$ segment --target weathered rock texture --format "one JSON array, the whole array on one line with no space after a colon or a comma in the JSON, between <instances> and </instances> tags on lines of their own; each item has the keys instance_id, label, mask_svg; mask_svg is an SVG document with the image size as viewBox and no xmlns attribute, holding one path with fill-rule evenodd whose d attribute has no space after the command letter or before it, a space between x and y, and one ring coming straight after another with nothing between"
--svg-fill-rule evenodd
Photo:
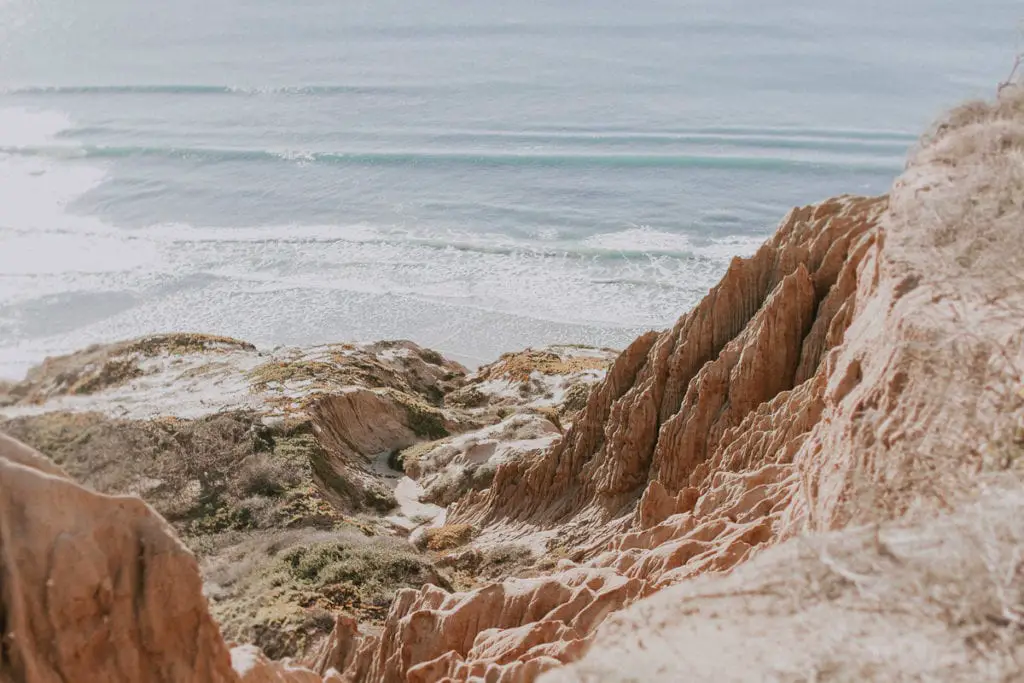
<instances>
[{"instance_id":1,"label":"weathered rock texture","mask_svg":"<svg viewBox=\"0 0 1024 683\"><path fill-rule=\"evenodd\" d=\"M603 524L632 512L649 481L656 482L635 515L642 528L650 528L678 511L675 499L681 491L711 486L710 477L751 469L746 463L787 460L776 452L813 426L813 420L798 421L796 429L751 453L743 436L767 431L764 417L760 429L736 429L761 406L799 385L802 396L787 397L793 405L778 406L770 412L792 414L794 408L807 405L816 387L806 380L817 377L823 356L841 340L853 309L858 265L873 242L886 199L843 198L793 211L773 238L751 259L736 259L717 288L668 332L643 336L619 357L601 388L591 395L585 412L562 441L542 458L500 469L490 490L459 503L451 518L488 526L501 522L545 526L570 524L580 537L599 534ZM741 452L748 462L723 463ZM684 494L679 506L694 496Z\"/></svg>"},{"instance_id":2,"label":"weathered rock texture","mask_svg":"<svg viewBox=\"0 0 1024 683\"><path fill-rule=\"evenodd\" d=\"M793 211L768 243L751 259L736 259L719 285L667 333L643 335L618 358L565 438L544 453L500 466L489 489L470 493L449 512L449 522L470 524L507 537L549 534L552 551L567 551L572 560L546 578L512 580L453 597L431 588L399 595L381 635L362 645L361 681L524 681L585 653L606 616L643 596L664 600L656 591L698 574L727 571L777 542L800 534L918 514L925 518L976 494L988 468L1011 468L1020 454L1022 334L1024 248L1020 240L1024 210L1024 97L1010 91L995 105L968 105L927 136L889 198L843 197ZM616 662L605 658L603 669L580 680L611 679ZM631 647L644 648L642 631Z\"/></svg>"},{"instance_id":3,"label":"weathered rock texture","mask_svg":"<svg viewBox=\"0 0 1024 683\"><path fill-rule=\"evenodd\" d=\"M1024 648L1018 624L1024 586L1019 573L1019 548L1024 539L1024 506L1018 481L1011 490L989 489L987 500L951 515L913 524L834 533L775 546L728 574L710 574L672 586L608 618L583 660L543 676L544 683L627 683L637 681L963 681L1020 681Z\"/></svg>"},{"instance_id":4,"label":"weathered rock texture","mask_svg":"<svg viewBox=\"0 0 1024 683\"><path fill-rule=\"evenodd\" d=\"M237 680L217 628L207 612L195 559L175 541L167 524L137 498L106 497L81 488L31 450L5 438L0 440L0 624L4 624L0 670L2 680L38 682L74 681L149 682L182 681L226 682Z\"/></svg>"},{"instance_id":5,"label":"weathered rock texture","mask_svg":"<svg viewBox=\"0 0 1024 683\"><path fill-rule=\"evenodd\" d=\"M208 610L195 557L176 540L172 528L137 497L108 496L89 491L75 483L39 453L0 434L0 624L4 625L0 645L0 680L33 683L88 681L125 683L320 683L322 676L287 662L271 662L248 645L230 652Z\"/></svg>"}]
</instances>

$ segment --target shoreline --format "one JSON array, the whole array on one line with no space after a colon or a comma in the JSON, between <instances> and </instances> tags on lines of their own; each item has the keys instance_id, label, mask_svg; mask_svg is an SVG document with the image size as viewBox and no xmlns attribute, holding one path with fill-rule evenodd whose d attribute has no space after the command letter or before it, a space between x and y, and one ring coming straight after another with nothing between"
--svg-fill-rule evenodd
<instances>
[{"instance_id":1,"label":"shoreline","mask_svg":"<svg viewBox=\"0 0 1024 683\"><path fill-rule=\"evenodd\" d=\"M1024 88L1009 88L994 102L965 103L930 129L889 194L845 195L791 210L753 257L733 259L720 281L670 328L641 334L619 352L574 345L509 353L474 372L410 341L327 345L262 352L246 341L191 333L136 339L48 360L19 383L0 387L0 428L32 448L0 438L0 519L5 523L5 570L23 590L3 598L6 615L74 610L99 624L95 658L77 658L82 635L42 620L9 621L12 661L72 678L107 679L127 654L157 672L181 665L182 676L226 683L530 682L675 681L683 669L696 680L831 677L844 680L1016 680L1020 675L1024 524L1024 246ZM166 629L171 647L155 648L116 635ZM158 596L170 585L190 624L168 617Z\"/></svg>"}]
</instances>

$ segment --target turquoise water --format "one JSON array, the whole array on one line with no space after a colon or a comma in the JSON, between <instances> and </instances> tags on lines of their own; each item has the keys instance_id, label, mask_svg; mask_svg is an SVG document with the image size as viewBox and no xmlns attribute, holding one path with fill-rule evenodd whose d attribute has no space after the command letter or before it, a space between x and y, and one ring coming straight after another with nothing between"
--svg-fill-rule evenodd
<instances>
[{"instance_id":1,"label":"turquoise water","mask_svg":"<svg viewBox=\"0 0 1024 683\"><path fill-rule=\"evenodd\" d=\"M880 193L887 189L919 132L942 109L968 97L991 95L1012 62L1020 4L1006 1L790 2L781 7L753 1L515 2L275 1L0 0L0 375L16 375L41 357L101 341L165 330L201 330L272 344L404 337L432 346L473 364L507 349L563 341L622 346L640 330L667 325L705 294L735 255L750 254L790 207L845 192Z\"/></svg>"}]
</instances>

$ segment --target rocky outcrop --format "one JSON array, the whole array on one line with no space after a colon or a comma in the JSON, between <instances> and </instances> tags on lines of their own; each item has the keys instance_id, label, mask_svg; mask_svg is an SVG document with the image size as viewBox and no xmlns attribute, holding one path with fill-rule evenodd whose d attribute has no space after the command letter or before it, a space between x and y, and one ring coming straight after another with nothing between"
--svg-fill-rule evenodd
<instances>
[{"instance_id":1,"label":"rocky outcrop","mask_svg":"<svg viewBox=\"0 0 1024 683\"><path fill-rule=\"evenodd\" d=\"M875 241L887 200L846 197L792 212L775 236L752 260L735 260L719 287L669 332L644 335L619 356L565 435L546 450L500 464L489 488L469 494L449 509L448 524L467 524L482 530L478 546L515 538L527 544L543 538L549 550L566 558L551 575L487 586L466 594L450 596L434 589L400 593L380 637L364 641L360 651L372 653L364 681L498 680L523 681L581 655L605 617L683 576L733 567L783 531L779 521L792 496L796 448L821 417L826 354L841 343L855 303L859 268Z\"/></svg>"},{"instance_id":2,"label":"rocky outcrop","mask_svg":"<svg viewBox=\"0 0 1024 683\"><path fill-rule=\"evenodd\" d=\"M693 576L730 570L766 548L799 534L935 512L975 495L989 470L1014 468L1021 451L1024 289L1018 276L1024 255L1019 238L1023 209L1024 98L1014 91L993 106L972 105L955 113L926 138L889 198L844 197L791 212L772 239L751 259L734 261L720 284L670 331L642 336L617 359L565 437L542 454L501 465L489 489L470 493L449 510L449 521L488 529L493 535L546 538L550 550L568 554L561 568L541 580L514 580L451 598L428 589L400 594L381 639L366 641L375 654L365 680L527 680L588 650L605 616L643 596L658 604L666 587ZM603 677L613 678L618 663L604 658ZM661 609L665 619L673 618L674 603ZM644 648L642 631L628 647Z\"/></svg>"},{"instance_id":3,"label":"rocky outcrop","mask_svg":"<svg viewBox=\"0 0 1024 683\"><path fill-rule=\"evenodd\" d=\"M196 563L192 555L177 543L168 525L137 498L106 497L81 488L50 466L36 467L46 460L6 438L0 442L0 570L2 593L0 621L4 626L0 663L0 675L6 680L39 682L100 680L126 683L186 681L232 682L237 680L217 627L207 612Z\"/></svg>"},{"instance_id":4,"label":"rocky outcrop","mask_svg":"<svg viewBox=\"0 0 1024 683\"><path fill-rule=\"evenodd\" d=\"M229 651L207 609L196 559L176 538L171 527L137 497L108 496L89 491L75 483L39 453L0 434L0 620L4 630L0 646L0 680L45 683L60 681L99 681L120 683L319 683L324 679L310 670L287 662L272 662L249 645ZM328 671L327 680L340 680L340 674Z\"/></svg>"},{"instance_id":5,"label":"rocky outcrop","mask_svg":"<svg viewBox=\"0 0 1024 683\"><path fill-rule=\"evenodd\" d=\"M264 352L247 343L206 336L181 334L150 337L98 347L45 362L10 390L8 406L0 410L0 429L43 450L78 480L102 493L139 495L156 508L199 557L214 612L229 637L261 645L271 656L298 655L313 649L332 627L331 610L346 608L367 622L380 621L395 590L431 581L444 585L428 559L391 536L391 524L371 513L395 507L394 483L378 474L376 457L398 448L477 424L441 410L439 398L462 382L465 369L409 342L334 345ZM341 582L329 572L343 562L360 562L360 570ZM134 369L119 379L105 369L115 365ZM321 571L308 568L317 552L323 554ZM371 548L367 534L381 537Z\"/></svg>"},{"instance_id":6,"label":"rocky outcrop","mask_svg":"<svg viewBox=\"0 0 1024 683\"><path fill-rule=\"evenodd\" d=\"M229 338L200 334L176 333L158 335L106 345L96 345L69 355L49 358L30 370L23 381L0 387L0 406L21 404L36 405L61 396L83 396L122 386L147 374L147 360L170 356L216 356L238 352L256 352L252 344Z\"/></svg>"},{"instance_id":7,"label":"rocky outcrop","mask_svg":"<svg viewBox=\"0 0 1024 683\"><path fill-rule=\"evenodd\" d=\"M451 588L451 582L434 566L440 552L464 544L473 535L468 527L435 527L423 553L400 537L444 522L444 510L396 465L403 452L473 449L473 463L490 444L492 460L512 458L547 444L558 430L542 410L557 403L566 391L598 381L609 353L580 347L509 354L524 377L503 378L490 365L467 379L465 369L434 352L403 341L262 351L245 342L192 334L174 334L116 343L49 360L9 388L0 417L0 428L41 449L78 480L100 492L141 496L169 521L186 544L196 552L214 615L229 638L258 645L271 657L311 655L330 631L335 611L343 610L371 629L382 621L397 590L429 584ZM458 497L467 462L459 456L425 459L417 473L439 498ZM527 560L516 551L462 559L455 580L461 586L514 571ZM484 400L471 407L445 401L466 384L483 387ZM31 450L11 442L8 451L32 454ZM35 467L59 470L46 460L36 460ZM118 376L113 367L132 368ZM473 481L484 482L482 469Z\"/></svg>"},{"instance_id":8,"label":"rocky outcrop","mask_svg":"<svg viewBox=\"0 0 1024 683\"><path fill-rule=\"evenodd\" d=\"M491 490L460 503L451 517L481 525L504 521L546 525L564 524L579 516L585 521L577 526L591 528L629 512L649 481L660 482L638 513L647 527L674 513L657 491L675 496L683 488L699 486L726 433L738 427L758 407L815 375L825 353L841 339L849 318L858 267L874 236L886 199L842 198L792 212L771 240L751 260L736 259L717 287L670 331L640 338L618 359L609 376L565 438L542 458L499 470ZM774 454L762 453L748 456L761 461Z\"/></svg>"},{"instance_id":9,"label":"rocky outcrop","mask_svg":"<svg viewBox=\"0 0 1024 683\"><path fill-rule=\"evenodd\" d=\"M476 414L496 414L503 417L524 407L552 411L560 416L570 417L584 406L591 388L603 378L607 369L618 355L618 351L580 346L555 345L547 347L503 354L497 361L482 367L466 380L462 388L445 395L445 405L465 407Z\"/></svg>"}]
</instances>

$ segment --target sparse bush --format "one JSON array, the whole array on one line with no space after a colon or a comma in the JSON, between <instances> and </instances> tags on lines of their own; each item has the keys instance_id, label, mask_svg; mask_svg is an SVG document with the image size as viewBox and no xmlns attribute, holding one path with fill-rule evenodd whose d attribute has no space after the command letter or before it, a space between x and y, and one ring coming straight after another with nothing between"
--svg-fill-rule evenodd
<instances>
[{"instance_id":1,"label":"sparse bush","mask_svg":"<svg viewBox=\"0 0 1024 683\"><path fill-rule=\"evenodd\" d=\"M413 401L406 400L400 402L406 414L408 427L419 437L431 440L439 439L450 435L444 424L444 416L440 411L425 404L421 404Z\"/></svg>"},{"instance_id":2,"label":"sparse bush","mask_svg":"<svg viewBox=\"0 0 1024 683\"><path fill-rule=\"evenodd\" d=\"M275 533L269 536L253 536L205 562L211 610L221 623L226 637L251 642L268 649L266 654L277 657L301 655L333 628L333 613L342 610L355 614L362 620L381 621L397 592L401 588L419 588L427 582L450 589L449 584L426 558L400 539L378 537L369 539L356 533L301 531Z\"/></svg>"},{"instance_id":3,"label":"sparse bush","mask_svg":"<svg viewBox=\"0 0 1024 683\"><path fill-rule=\"evenodd\" d=\"M470 481L470 488L477 491L486 489L490 487L496 473L498 467L497 463L491 461L487 461L478 466L472 471Z\"/></svg>"},{"instance_id":4,"label":"sparse bush","mask_svg":"<svg viewBox=\"0 0 1024 683\"><path fill-rule=\"evenodd\" d=\"M390 469L400 472L404 472L404 455L402 449L395 449L388 455L388 465Z\"/></svg>"},{"instance_id":5,"label":"sparse bush","mask_svg":"<svg viewBox=\"0 0 1024 683\"><path fill-rule=\"evenodd\" d=\"M232 485L242 496L249 495L276 496L284 493L287 489L300 483L302 479L302 473L296 471L295 467L264 453L257 453L246 458Z\"/></svg>"},{"instance_id":6,"label":"sparse bush","mask_svg":"<svg viewBox=\"0 0 1024 683\"><path fill-rule=\"evenodd\" d=\"M583 382L572 385L566 392L563 400L558 410L564 415L573 414L585 408L589 399L590 394L593 389L592 385Z\"/></svg>"},{"instance_id":7,"label":"sparse bush","mask_svg":"<svg viewBox=\"0 0 1024 683\"><path fill-rule=\"evenodd\" d=\"M513 565L519 565L531 563L533 556L532 551L527 547L518 545L509 544L495 546L483 551L482 566L491 569L496 569Z\"/></svg>"},{"instance_id":8,"label":"sparse bush","mask_svg":"<svg viewBox=\"0 0 1024 683\"><path fill-rule=\"evenodd\" d=\"M397 501L392 491L377 483L374 483L366 486L364 493L364 504L368 507L384 514L397 506Z\"/></svg>"},{"instance_id":9,"label":"sparse bush","mask_svg":"<svg viewBox=\"0 0 1024 683\"><path fill-rule=\"evenodd\" d=\"M488 401L488 396L482 392L475 386L467 386L447 395L444 400L445 404L465 408L476 408L485 405Z\"/></svg>"},{"instance_id":10,"label":"sparse bush","mask_svg":"<svg viewBox=\"0 0 1024 683\"><path fill-rule=\"evenodd\" d=\"M511 576L528 576L532 574L535 561L532 551L524 546L509 544L480 548L471 548L446 555L439 560L439 564L452 571L452 579L462 590L469 589L483 582L494 581Z\"/></svg>"},{"instance_id":11,"label":"sparse bush","mask_svg":"<svg viewBox=\"0 0 1024 683\"><path fill-rule=\"evenodd\" d=\"M439 476L434 479L425 490L421 497L422 501L445 507L458 500L467 489L471 476L466 468L454 466L447 469Z\"/></svg>"},{"instance_id":12,"label":"sparse bush","mask_svg":"<svg viewBox=\"0 0 1024 683\"><path fill-rule=\"evenodd\" d=\"M69 393L79 395L92 394L107 388L123 384L144 374L141 369L133 358L107 360L100 367L91 372L87 371L71 386Z\"/></svg>"},{"instance_id":13,"label":"sparse bush","mask_svg":"<svg viewBox=\"0 0 1024 683\"><path fill-rule=\"evenodd\" d=\"M438 352L434 350L425 348L420 350L420 358L426 362L431 364L440 366L444 364L445 360L443 356Z\"/></svg>"},{"instance_id":14,"label":"sparse bush","mask_svg":"<svg viewBox=\"0 0 1024 683\"><path fill-rule=\"evenodd\" d=\"M478 531L468 524L454 524L426 529L424 535L425 543L427 548L434 551L442 551L449 550L468 543Z\"/></svg>"}]
</instances>

